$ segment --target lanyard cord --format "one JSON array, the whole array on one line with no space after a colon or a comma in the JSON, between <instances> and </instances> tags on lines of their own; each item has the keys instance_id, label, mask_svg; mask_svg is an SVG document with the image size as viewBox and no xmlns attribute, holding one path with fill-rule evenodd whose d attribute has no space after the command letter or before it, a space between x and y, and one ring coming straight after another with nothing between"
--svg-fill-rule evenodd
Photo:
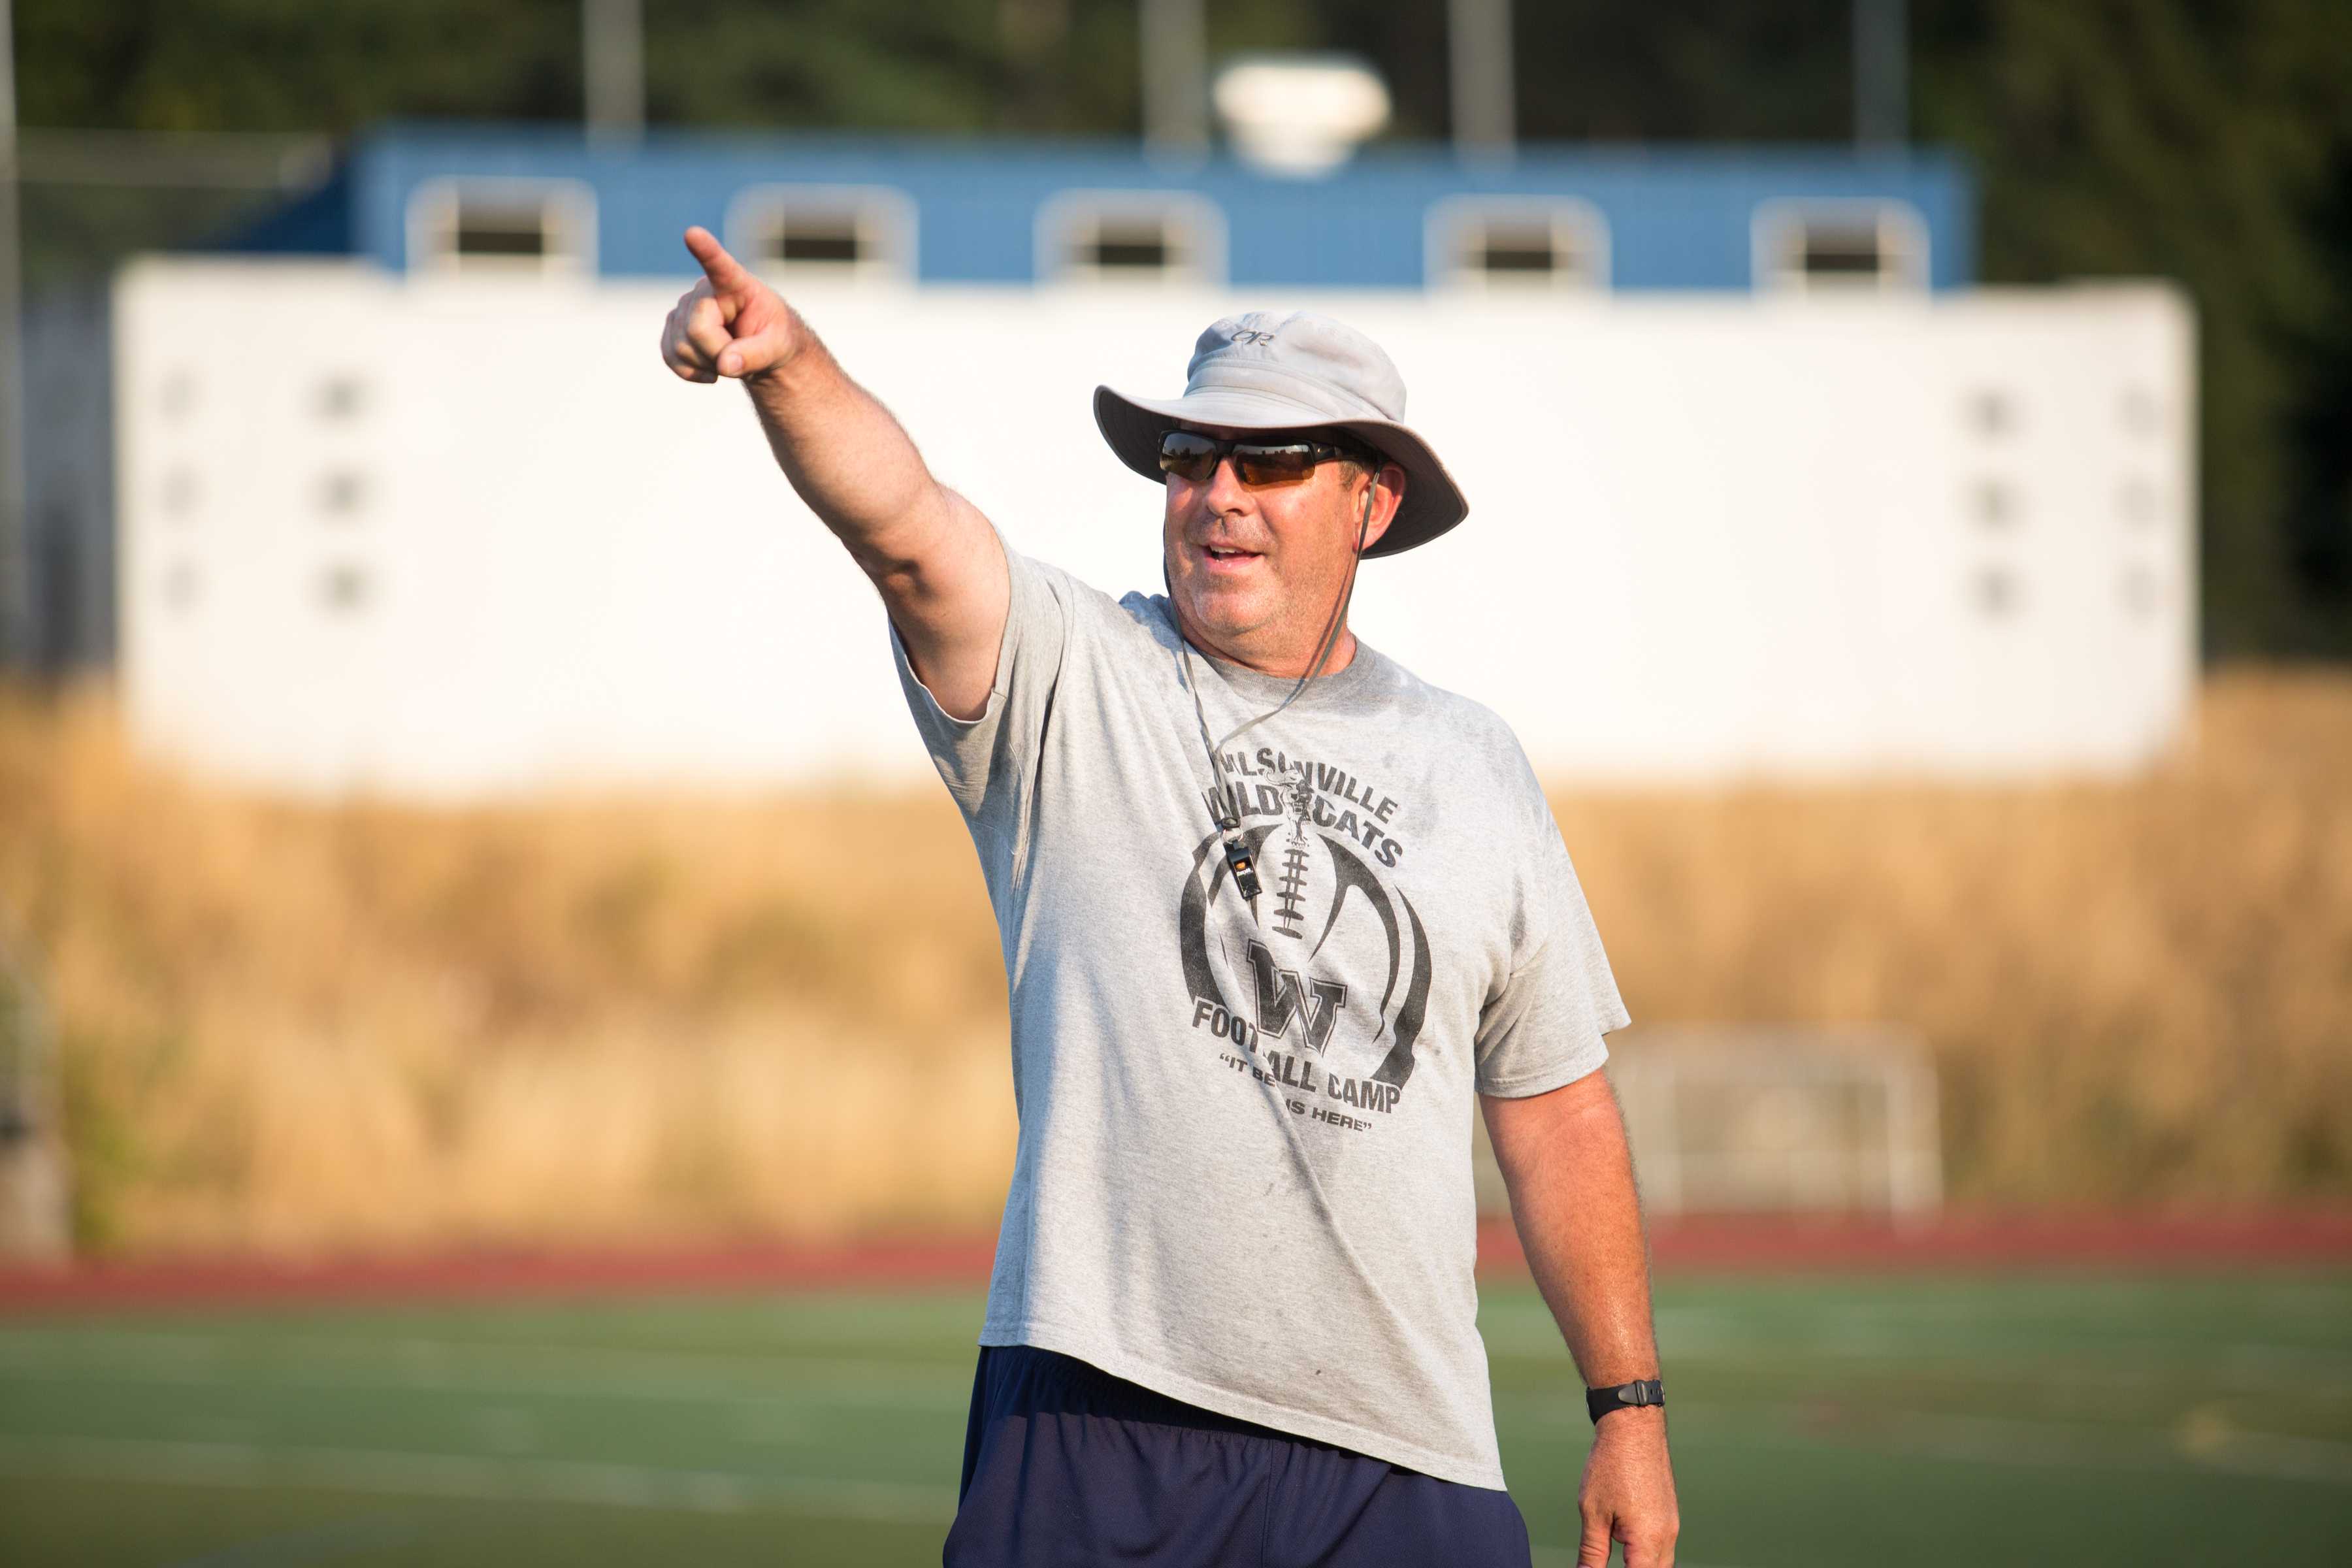
<instances>
[{"instance_id":1,"label":"lanyard cord","mask_svg":"<svg viewBox=\"0 0 2352 1568\"><path fill-rule=\"evenodd\" d=\"M1241 820L1233 804L1221 752L1232 741L1284 711L1321 672L1336 645L1337 636L1343 627L1368 531L1372 491L1368 486L1360 515L1359 537L1345 582L1319 640L1315 661L1278 704L1229 731L1222 740L1212 741L1190 655L1192 650L1179 622L1177 628L1185 684L1192 696L1201 737L1211 763L1214 787L1213 822L1225 837L1223 851L1238 889L1256 920L1259 886L1246 844L1239 837ZM1172 615L1173 595L1163 562L1163 584L1169 588Z\"/></svg>"}]
</instances>

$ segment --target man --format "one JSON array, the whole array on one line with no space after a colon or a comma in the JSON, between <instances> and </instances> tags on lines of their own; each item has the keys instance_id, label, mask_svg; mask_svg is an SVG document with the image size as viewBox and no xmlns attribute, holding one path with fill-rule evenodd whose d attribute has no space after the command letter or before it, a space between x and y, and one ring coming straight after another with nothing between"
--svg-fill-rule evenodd
<instances>
[{"instance_id":1,"label":"man","mask_svg":"<svg viewBox=\"0 0 2352 1568\"><path fill-rule=\"evenodd\" d=\"M1110 598L1007 549L972 505L934 480L905 434L782 301L697 227L685 239L706 272L665 323L663 358L686 380L742 379L783 472L881 591L907 700L981 856L1007 961L1020 1136L987 1312L949 1563L1528 1563L1530 1546L1498 1465L1475 1291L1469 1104L1478 1094L1533 1271L1595 1396L1580 1561L1667 1568L1677 1527L1637 1204L1601 1036L1627 1021L1566 850L1517 740L1484 708L1429 687L1355 638L1345 616L1359 561L1419 545L1458 523L1467 507L1433 450L1402 423L1403 385L1370 341L1325 318L1258 314L1216 323L1201 338L1182 398L1150 404L1097 388L1097 419L1119 458L1164 485L1165 597Z\"/></svg>"}]
</instances>

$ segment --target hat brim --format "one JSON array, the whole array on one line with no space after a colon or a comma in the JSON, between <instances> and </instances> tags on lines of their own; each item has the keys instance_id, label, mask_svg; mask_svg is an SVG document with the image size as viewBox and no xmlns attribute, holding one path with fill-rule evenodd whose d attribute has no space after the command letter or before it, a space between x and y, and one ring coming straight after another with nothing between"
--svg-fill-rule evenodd
<instances>
[{"instance_id":1,"label":"hat brim","mask_svg":"<svg viewBox=\"0 0 2352 1568\"><path fill-rule=\"evenodd\" d=\"M1392 555L1426 542L1451 530L1467 516L1467 501L1429 444L1407 426L1383 419L1334 417L1282 398L1231 388L1202 389L1179 400L1153 401L1130 398L1104 384L1096 387L1093 407L1099 429L1115 454L1134 471L1155 481L1166 482L1158 462L1161 435L1172 426L1185 425L1272 432L1311 428L1347 431L1403 468L1407 478L1403 500L1382 537L1363 553L1368 557Z\"/></svg>"}]
</instances>

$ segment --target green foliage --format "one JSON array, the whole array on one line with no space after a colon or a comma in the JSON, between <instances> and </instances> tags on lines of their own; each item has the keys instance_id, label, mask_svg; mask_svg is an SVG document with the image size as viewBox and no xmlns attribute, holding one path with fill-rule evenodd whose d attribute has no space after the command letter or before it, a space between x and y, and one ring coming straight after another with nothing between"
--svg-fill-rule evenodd
<instances>
[{"instance_id":1,"label":"green foliage","mask_svg":"<svg viewBox=\"0 0 2352 1568\"><path fill-rule=\"evenodd\" d=\"M2003 0L1982 5L1927 4L1916 37L1920 132L1972 152L1983 178L1983 273L1990 281L2042 282L2096 276L2159 276L2179 280L2195 299L2200 324L2204 605L2210 653L2352 653L2352 588L2343 569L2351 515L2341 439L2352 413L2352 300L2343 282L2352 258L2352 225L2324 219L2352 205L2352 19L2338 0Z\"/></svg>"},{"instance_id":2,"label":"green foliage","mask_svg":"<svg viewBox=\"0 0 2352 1568\"><path fill-rule=\"evenodd\" d=\"M100 1064L121 1053L68 1031L61 1039L58 1055L59 1121L64 1132L66 1166L70 1170L70 1229L76 1256L100 1256L113 1249L122 1237L122 1200L147 1171L147 1157L129 1106L116 1086L105 1082Z\"/></svg>"},{"instance_id":3,"label":"green foliage","mask_svg":"<svg viewBox=\"0 0 2352 1568\"><path fill-rule=\"evenodd\" d=\"M2169 277L2193 295L2200 323L2204 626L2210 653L2352 653L2352 19L2344 0L1911 0L1914 132L1967 153L1983 178L1982 274L1989 282L2041 283L2096 276ZM27 125L347 132L388 117L571 121L583 100L580 0L16 0L21 110ZM648 115L656 124L1130 136L1139 121L1135 0L644 0ZM1515 6L1518 126L1533 140L1839 142L1852 130L1851 0L1679 0L1671 7L1560 0ZM1369 57L1391 83L1395 139L1441 139L1449 126L1445 6L1377 0L1211 0L1206 8L1212 57L1254 48L1335 47ZM28 193L27 225L38 278L66 270L77 221L96 247L122 229L38 190Z\"/></svg>"},{"instance_id":4,"label":"green foliage","mask_svg":"<svg viewBox=\"0 0 2352 1568\"><path fill-rule=\"evenodd\" d=\"M1683 0L1670 8L1581 2L1521 7L1517 26L1517 87L1522 135L1547 140L1805 141L1836 142L1851 136L1849 0Z\"/></svg>"},{"instance_id":5,"label":"green foliage","mask_svg":"<svg viewBox=\"0 0 2352 1568\"><path fill-rule=\"evenodd\" d=\"M647 19L648 115L656 121L710 126L831 126L939 132L980 128L992 122L1004 69L988 8L909 0L811 0L793 5L747 5L733 0L684 0Z\"/></svg>"},{"instance_id":6,"label":"green foliage","mask_svg":"<svg viewBox=\"0 0 2352 1568\"><path fill-rule=\"evenodd\" d=\"M2320 299L2306 320L2289 329L2285 352L2292 397L2289 421L2292 488L2285 514L2290 567L2304 591L2309 644L2339 655L2352 640L2352 139L2339 138L2312 229L2321 263Z\"/></svg>"},{"instance_id":7,"label":"green foliage","mask_svg":"<svg viewBox=\"0 0 2352 1568\"><path fill-rule=\"evenodd\" d=\"M582 100L578 0L16 0L20 112L26 125L175 131L321 132L341 134L390 116L572 120Z\"/></svg>"}]
</instances>

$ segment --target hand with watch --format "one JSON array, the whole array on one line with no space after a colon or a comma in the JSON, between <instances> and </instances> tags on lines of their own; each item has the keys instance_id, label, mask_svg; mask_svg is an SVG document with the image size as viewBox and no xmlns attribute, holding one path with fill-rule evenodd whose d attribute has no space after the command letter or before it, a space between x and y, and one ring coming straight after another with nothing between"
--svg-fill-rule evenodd
<instances>
[{"instance_id":1,"label":"hand with watch","mask_svg":"<svg viewBox=\"0 0 2352 1568\"><path fill-rule=\"evenodd\" d=\"M1674 1562L1674 1535L1678 1529L1670 1464L1666 1457L1663 1380L1650 1377L1617 1385L1587 1388L1587 1408L1595 1428L1579 1500L1583 1521L1577 1568L1607 1568L1615 1542L1623 1542L1625 1568L1670 1568ZM1674 1521L1663 1543L1655 1538L1654 1521L1662 1517Z\"/></svg>"}]
</instances>

